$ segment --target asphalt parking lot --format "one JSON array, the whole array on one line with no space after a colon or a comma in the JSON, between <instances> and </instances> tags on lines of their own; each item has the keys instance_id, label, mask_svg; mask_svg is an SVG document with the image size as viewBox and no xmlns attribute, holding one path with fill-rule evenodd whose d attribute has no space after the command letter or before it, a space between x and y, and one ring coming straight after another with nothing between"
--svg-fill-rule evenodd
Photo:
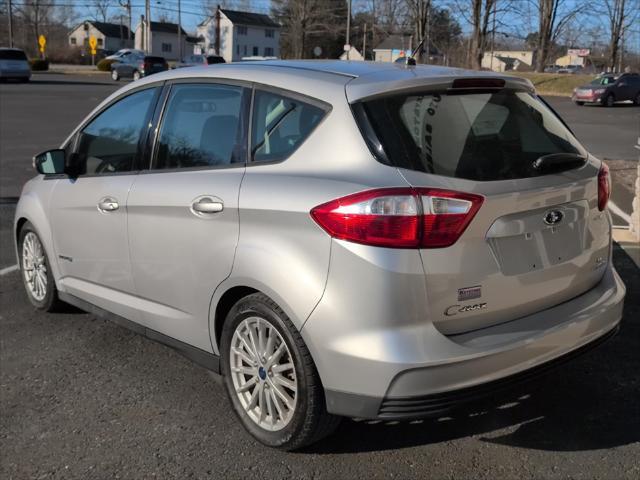
<instances>
[{"instance_id":1,"label":"asphalt parking lot","mask_svg":"<svg viewBox=\"0 0 640 480\"><path fill-rule=\"evenodd\" d=\"M110 323L73 309L57 314L38 314L28 303L16 271L0 275L0 479L48 478L245 478L249 476L277 478L593 478L640 479L640 348L640 274L625 252L616 247L613 260L628 289L621 332L601 347L531 383L469 407L445 418L398 424L367 423L344 420L335 435L304 452L284 453L267 449L252 440L233 417L221 387L213 376L173 351ZM14 264L10 231L15 201L23 182L32 176L30 155L57 145L88 111L116 88L108 78L48 75L37 75L32 85L0 85L0 271ZM564 98L548 99L592 152L603 158L631 161L638 159L633 147L640 132L640 108L622 106L612 109L576 107Z\"/></svg>"}]
</instances>

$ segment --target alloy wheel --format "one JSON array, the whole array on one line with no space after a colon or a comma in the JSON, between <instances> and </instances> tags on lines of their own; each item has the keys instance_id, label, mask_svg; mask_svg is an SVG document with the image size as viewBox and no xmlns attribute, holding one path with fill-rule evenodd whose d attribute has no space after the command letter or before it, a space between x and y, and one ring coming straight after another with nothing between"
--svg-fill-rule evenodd
<instances>
[{"instance_id":1,"label":"alloy wheel","mask_svg":"<svg viewBox=\"0 0 640 480\"><path fill-rule=\"evenodd\" d=\"M35 300L42 301L45 297L47 293L47 268L44 250L40 240L34 232L28 232L25 236L22 245L22 270L28 290Z\"/></svg>"},{"instance_id":2,"label":"alloy wheel","mask_svg":"<svg viewBox=\"0 0 640 480\"><path fill-rule=\"evenodd\" d=\"M229 352L230 372L236 396L248 416L260 427L269 431L278 431L285 427L293 417L296 408L298 388L296 373L292 355L283 337L273 325L263 318L257 317L249 317L238 324L233 335Z\"/></svg>"}]
</instances>

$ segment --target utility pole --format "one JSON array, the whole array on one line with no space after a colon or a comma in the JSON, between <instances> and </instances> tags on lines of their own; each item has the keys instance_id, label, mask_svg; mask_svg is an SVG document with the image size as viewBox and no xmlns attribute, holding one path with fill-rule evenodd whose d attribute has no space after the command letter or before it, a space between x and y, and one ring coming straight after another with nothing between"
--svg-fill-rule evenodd
<instances>
[{"instance_id":1,"label":"utility pole","mask_svg":"<svg viewBox=\"0 0 640 480\"><path fill-rule=\"evenodd\" d=\"M427 11L426 12L426 40L425 44L426 48L426 59L425 64L429 64L430 56L430 23L431 5L431 1L429 0L426 6Z\"/></svg>"},{"instance_id":2,"label":"utility pole","mask_svg":"<svg viewBox=\"0 0 640 480\"><path fill-rule=\"evenodd\" d=\"M178 61L182 63L183 55L183 43L182 39L181 18L181 0L178 0L177 4L178 6L178 25L177 29L178 37L178 50L179 56Z\"/></svg>"},{"instance_id":3,"label":"utility pole","mask_svg":"<svg viewBox=\"0 0 640 480\"><path fill-rule=\"evenodd\" d=\"M127 0L126 3L121 0L119 0L119 2L120 6L124 8L127 13L128 19L128 37L129 43L131 40L131 29L132 25L131 8L131 1Z\"/></svg>"},{"instance_id":4,"label":"utility pole","mask_svg":"<svg viewBox=\"0 0 640 480\"><path fill-rule=\"evenodd\" d=\"M151 53L151 13L150 0L145 0L145 13L146 21L145 25L146 31L144 37L146 41L145 48L144 48L146 53Z\"/></svg>"},{"instance_id":5,"label":"utility pole","mask_svg":"<svg viewBox=\"0 0 640 480\"><path fill-rule=\"evenodd\" d=\"M216 55L220 56L221 41L220 34L220 24L221 18L220 5L218 5L216 10L215 19L216 30L215 39L215 47Z\"/></svg>"},{"instance_id":6,"label":"utility pole","mask_svg":"<svg viewBox=\"0 0 640 480\"><path fill-rule=\"evenodd\" d=\"M367 25L368 24L364 23L363 40L363 48L362 52L363 54L363 58L366 62L366 43L367 29Z\"/></svg>"},{"instance_id":7,"label":"utility pole","mask_svg":"<svg viewBox=\"0 0 640 480\"><path fill-rule=\"evenodd\" d=\"M347 20L346 35L346 39L345 48L349 48L347 51L346 49L347 56L347 60L351 59L350 58L350 29L351 11L351 5L352 1L348 0L348 15Z\"/></svg>"},{"instance_id":8,"label":"utility pole","mask_svg":"<svg viewBox=\"0 0 640 480\"><path fill-rule=\"evenodd\" d=\"M8 0L8 18L9 48L13 48L14 44L13 39L13 35L12 14L12 0Z\"/></svg>"}]
</instances>

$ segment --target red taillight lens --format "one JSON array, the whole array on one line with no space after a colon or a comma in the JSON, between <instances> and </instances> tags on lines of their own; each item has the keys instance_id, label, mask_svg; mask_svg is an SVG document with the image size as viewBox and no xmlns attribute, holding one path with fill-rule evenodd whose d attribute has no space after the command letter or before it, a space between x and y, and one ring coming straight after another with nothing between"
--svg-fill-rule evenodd
<instances>
[{"instance_id":1,"label":"red taillight lens","mask_svg":"<svg viewBox=\"0 0 640 480\"><path fill-rule=\"evenodd\" d=\"M603 162L598 173L598 207L599 211L604 211L607 205L611 192L611 184L609 170L608 166Z\"/></svg>"},{"instance_id":2,"label":"red taillight lens","mask_svg":"<svg viewBox=\"0 0 640 480\"><path fill-rule=\"evenodd\" d=\"M362 244L392 248L440 248L454 244L466 228L481 206L483 198L476 195L438 189L388 188L362 192L337 199L312 209L311 216L332 237Z\"/></svg>"}]
</instances>

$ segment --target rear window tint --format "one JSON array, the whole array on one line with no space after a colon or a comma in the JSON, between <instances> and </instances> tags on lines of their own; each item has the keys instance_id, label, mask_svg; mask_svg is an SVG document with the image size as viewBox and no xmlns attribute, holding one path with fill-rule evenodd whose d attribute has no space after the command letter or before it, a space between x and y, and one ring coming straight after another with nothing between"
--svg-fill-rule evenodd
<instances>
[{"instance_id":1,"label":"rear window tint","mask_svg":"<svg viewBox=\"0 0 640 480\"><path fill-rule=\"evenodd\" d=\"M145 58L144 56L144 61L150 63L160 63L164 64L165 60L163 57L146 56Z\"/></svg>"},{"instance_id":2,"label":"rear window tint","mask_svg":"<svg viewBox=\"0 0 640 480\"><path fill-rule=\"evenodd\" d=\"M451 177L485 181L531 177L541 175L533 166L534 161L545 154L570 153L586 156L586 153L561 121L536 97L528 93L505 89L496 92L456 94L434 93L415 93L391 96L364 102L361 107L366 115L357 115L360 121L370 122L362 131L372 130L384 153L379 159L393 166Z\"/></svg>"},{"instance_id":3,"label":"rear window tint","mask_svg":"<svg viewBox=\"0 0 640 480\"><path fill-rule=\"evenodd\" d=\"M27 58L24 52L20 50L0 50L0 60L27 60Z\"/></svg>"}]
</instances>

